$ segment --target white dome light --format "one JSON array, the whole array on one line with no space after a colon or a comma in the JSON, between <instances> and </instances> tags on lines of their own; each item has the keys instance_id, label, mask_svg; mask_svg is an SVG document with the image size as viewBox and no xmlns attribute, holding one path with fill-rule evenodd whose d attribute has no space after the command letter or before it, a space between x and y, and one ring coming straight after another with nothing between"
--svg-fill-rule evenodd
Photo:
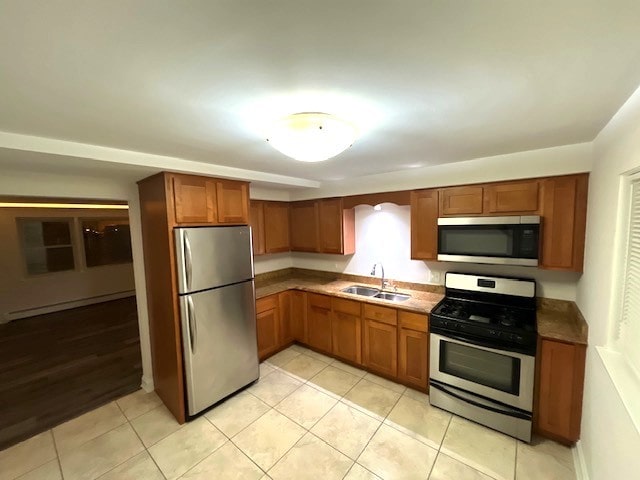
<instances>
[{"instance_id":1,"label":"white dome light","mask_svg":"<svg viewBox=\"0 0 640 480\"><path fill-rule=\"evenodd\" d=\"M351 124L332 115L325 113L298 113L290 115L276 122L271 129L271 133L268 138L269 143L277 150L286 155L297 160L307 162L316 162L326 160L339 154L351 146L357 136L356 128Z\"/></svg>"}]
</instances>

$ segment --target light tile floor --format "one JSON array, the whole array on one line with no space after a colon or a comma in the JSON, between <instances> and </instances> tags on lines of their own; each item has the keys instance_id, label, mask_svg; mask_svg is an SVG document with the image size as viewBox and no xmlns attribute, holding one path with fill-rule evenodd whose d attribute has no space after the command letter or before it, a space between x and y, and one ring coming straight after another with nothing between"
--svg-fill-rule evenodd
<instances>
[{"instance_id":1,"label":"light tile floor","mask_svg":"<svg viewBox=\"0 0 640 480\"><path fill-rule=\"evenodd\" d=\"M0 480L70 480L255 479L409 479L454 480L489 479L528 480L575 479L571 450L548 440L538 439L529 445L430 406L425 395L298 346L293 346L261 364L261 378L257 383L188 424L179 425L155 395L139 391L79 417L0 453Z\"/></svg>"}]
</instances>

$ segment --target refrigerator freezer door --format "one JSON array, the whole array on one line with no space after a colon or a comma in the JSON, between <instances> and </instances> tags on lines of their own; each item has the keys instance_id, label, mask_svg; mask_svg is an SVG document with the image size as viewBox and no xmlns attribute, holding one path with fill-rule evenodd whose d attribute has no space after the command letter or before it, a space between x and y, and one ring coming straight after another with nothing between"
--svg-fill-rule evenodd
<instances>
[{"instance_id":1,"label":"refrigerator freezer door","mask_svg":"<svg viewBox=\"0 0 640 480\"><path fill-rule=\"evenodd\" d=\"M230 227L205 227L179 228L175 229L176 251L178 274L178 294L184 294L236 283L250 279L254 277L250 227L245 226L234 226Z\"/></svg>"},{"instance_id":2,"label":"refrigerator freezer door","mask_svg":"<svg viewBox=\"0 0 640 480\"><path fill-rule=\"evenodd\" d=\"M259 366L257 353L256 322L253 280L246 282L180 297L182 331L188 406L188 415L194 415L257 379L259 375Z\"/></svg>"}]
</instances>

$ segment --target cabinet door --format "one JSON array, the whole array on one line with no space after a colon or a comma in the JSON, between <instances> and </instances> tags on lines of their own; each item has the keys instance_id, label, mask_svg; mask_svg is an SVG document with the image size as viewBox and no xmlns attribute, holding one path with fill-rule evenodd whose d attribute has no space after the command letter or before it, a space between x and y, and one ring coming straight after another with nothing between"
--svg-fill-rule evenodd
<instances>
[{"instance_id":1,"label":"cabinet door","mask_svg":"<svg viewBox=\"0 0 640 480\"><path fill-rule=\"evenodd\" d=\"M291 291L286 291L279 294L279 313L280 317L279 340L281 346L289 344L293 342L294 338L291 319Z\"/></svg>"},{"instance_id":2,"label":"cabinet door","mask_svg":"<svg viewBox=\"0 0 640 480\"><path fill-rule=\"evenodd\" d=\"M289 206L287 202L264 202L264 227L265 253L271 253L286 252L290 250L290 235Z\"/></svg>"},{"instance_id":3,"label":"cabinet door","mask_svg":"<svg viewBox=\"0 0 640 480\"><path fill-rule=\"evenodd\" d=\"M524 214L533 214L538 211L539 203L539 183L536 179L531 181L494 184L486 186L484 190L485 206L485 213L494 214L500 214L504 213L513 214L519 213Z\"/></svg>"},{"instance_id":4,"label":"cabinet door","mask_svg":"<svg viewBox=\"0 0 640 480\"><path fill-rule=\"evenodd\" d=\"M307 342L309 346L324 352L331 353L331 318L330 297L326 297L321 295L312 294L308 294L307 305Z\"/></svg>"},{"instance_id":5,"label":"cabinet door","mask_svg":"<svg viewBox=\"0 0 640 480\"><path fill-rule=\"evenodd\" d=\"M257 300L256 302L257 318L256 316L257 331L258 357L262 360L279 349L280 345L279 336L279 330L280 324L277 294Z\"/></svg>"},{"instance_id":6,"label":"cabinet door","mask_svg":"<svg viewBox=\"0 0 640 480\"><path fill-rule=\"evenodd\" d=\"M361 348L362 340L362 323L360 310L361 304L355 301L333 298L332 301L333 312L332 323L332 353L336 356L354 363L361 364L362 362Z\"/></svg>"},{"instance_id":7,"label":"cabinet door","mask_svg":"<svg viewBox=\"0 0 640 480\"><path fill-rule=\"evenodd\" d=\"M218 180L216 183L218 223L245 224L249 224L249 195L248 184L244 182Z\"/></svg>"},{"instance_id":8,"label":"cabinet door","mask_svg":"<svg viewBox=\"0 0 640 480\"><path fill-rule=\"evenodd\" d=\"M583 268L584 245L586 224L588 174L549 178L542 181L542 193L543 197L542 212L543 221L541 231L542 236L541 249L541 267L547 269L575 271L581 272Z\"/></svg>"},{"instance_id":9,"label":"cabinet door","mask_svg":"<svg viewBox=\"0 0 640 480\"><path fill-rule=\"evenodd\" d=\"M365 319L364 344L364 364L373 371L392 377L397 377L397 327L387 324L374 321L369 319Z\"/></svg>"},{"instance_id":10,"label":"cabinet door","mask_svg":"<svg viewBox=\"0 0 640 480\"><path fill-rule=\"evenodd\" d=\"M399 361L398 376L401 381L408 383L422 390L426 390L428 383L428 333L401 328L399 331Z\"/></svg>"},{"instance_id":11,"label":"cabinet door","mask_svg":"<svg viewBox=\"0 0 640 480\"><path fill-rule=\"evenodd\" d=\"M298 290L293 290L291 293L291 305L290 322L293 336L295 340L306 344L307 342L306 314L307 310L306 305L306 293Z\"/></svg>"},{"instance_id":12,"label":"cabinet door","mask_svg":"<svg viewBox=\"0 0 640 480\"><path fill-rule=\"evenodd\" d=\"M324 199L319 201L319 220L320 250L322 253L345 254L351 254L355 253L355 218L353 209L344 210L342 199Z\"/></svg>"},{"instance_id":13,"label":"cabinet door","mask_svg":"<svg viewBox=\"0 0 640 480\"><path fill-rule=\"evenodd\" d=\"M455 215L479 215L483 213L483 187L469 186L459 187L441 189L439 194L440 206L440 216Z\"/></svg>"},{"instance_id":14,"label":"cabinet door","mask_svg":"<svg viewBox=\"0 0 640 480\"><path fill-rule=\"evenodd\" d=\"M318 228L319 222L318 201L309 201L307 202L293 202L290 207L291 217L291 223L290 227L291 237L291 250L296 251L319 252L319 232Z\"/></svg>"},{"instance_id":15,"label":"cabinet door","mask_svg":"<svg viewBox=\"0 0 640 480\"><path fill-rule=\"evenodd\" d=\"M173 183L173 193L175 212L175 220L177 224L194 223L216 223L216 185L214 180L204 177L200 177L185 175L176 175L172 177Z\"/></svg>"},{"instance_id":16,"label":"cabinet door","mask_svg":"<svg viewBox=\"0 0 640 480\"><path fill-rule=\"evenodd\" d=\"M569 443L573 443L579 439L581 418L586 348L584 345L577 345L542 339L539 344L538 389L538 409L533 421L537 420L537 430L559 440Z\"/></svg>"},{"instance_id":17,"label":"cabinet door","mask_svg":"<svg viewBox=\"0 0 640 480\"><path fill-rule=\"evenodd\" d=\"M437 260L438 240L437 226L438 212L438 190L433 189L429 190L421 190L411 192L411 258L425 260Z\"/></svg>"},{"instance_id":18,"label":"cabinet door","mask_svg":"<svg viewBox=\"0 0 640 480\"><path fill-rule=\"evenodd\" d=\"M253 251L254 255L261 255L265 253L264 228L264 202L260 201L250 201L250 223L252 230L252 235Z\"/></svg>"}]
</instances>

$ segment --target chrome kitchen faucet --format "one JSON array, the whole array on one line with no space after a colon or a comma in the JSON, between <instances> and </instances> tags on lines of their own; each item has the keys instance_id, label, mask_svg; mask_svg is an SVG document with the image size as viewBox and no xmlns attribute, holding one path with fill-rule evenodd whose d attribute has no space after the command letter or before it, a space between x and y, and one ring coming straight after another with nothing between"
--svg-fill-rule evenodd
<instances>
[{"instance_id":1,"label":"chrome kitchen faucet","mask_svg":"<svg viewBox=\"0 0 640 480\"><path fill-rule=\"evenodd\" d=\"M376 271L376 266L379 265L381 270L381 290L382 290L386 289L384 288L389 285L388 282L385 281L385 277L384 268L382 264L383 263L375 263L372 268L371 275L375 277Z\"/></svg>"}]
</instances>

